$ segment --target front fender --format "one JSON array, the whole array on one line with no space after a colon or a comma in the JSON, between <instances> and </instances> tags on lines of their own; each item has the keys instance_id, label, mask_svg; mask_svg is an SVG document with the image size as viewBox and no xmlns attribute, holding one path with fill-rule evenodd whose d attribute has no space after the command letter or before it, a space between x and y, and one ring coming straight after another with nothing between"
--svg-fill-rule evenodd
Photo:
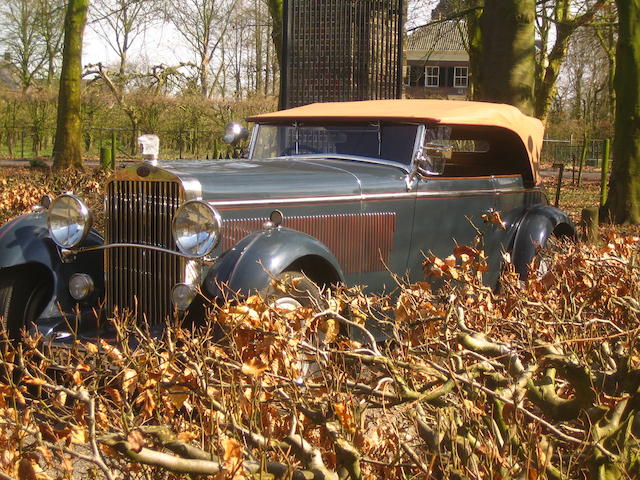
<instances>
[{"instance_id":1,"label":"front fender","mask_svg":"<svg viewBox=\"0 0 640 480\"><path fill-rule=\"evenodd\" d=\"M49 236L46 218L46 212L37 212L35 213L22 215L13 219L0 227L0 268L5 268L32 262L38 263L53 269L54 265L60 261L56 246Z\"/></svg>"},{"instance_id":2,"label":"front fender","mask_svg":"<svg viewBox=\"0 0 640 480\"><path fill-rule=\"evenodd\" d=\"M0 227L0 269L17 268L22 266L37 265L45 268L50 272L52 281L52 297L43 315L48 316L59 315L58 304L66 311L70 311L76 302L70 295L67 287L69 279L73 273L81 272L91 275L94 280L97 292L91 297L94 301L103 289L103 259L101 253L97 251L84 253L71 263L64 263L61 258L59 249L50 237L47 224L47 211L42 211L19 216ZM103 239L96 231L92 230L82 244L82 246L94 246L104 244Z\"/></svg>"},{"instance_id":3,"label":"front fender","mask_svg":"<svg viewBox=\"0 0 640 480\"><path fill-rule=\"evenodd\" d=\"M576 234L575 227L567 214L556 208L549 205L537 205L527 211L518 226L511 251L512 263L522 279L526 279L528 272L528 266L533 259L537 250L545 245L548 238L553 235L570 237L574 238Z\"/></svg>"},{"instance_id":4,"label":"front fender","mask_svg":"<svg viewBox=\"0 0 640 480\"><path fill-rule=\"evenodd\" d=\"M219 297L225 293L221 289L224 284L226 291L246 293L263 289L268 285L272 277L284 271L294 264L300 265L303 260L310 269L316 269L316 278L306 269L301 269L317 283L335 283L343 281L344 277L339 263L329 249L315 238L301 232L285 228L279 227L274 229L257 232L246 236L231 249L223 254L209 271L204 283L207 293L213 297Z\"/></svg>"}]
</instances>

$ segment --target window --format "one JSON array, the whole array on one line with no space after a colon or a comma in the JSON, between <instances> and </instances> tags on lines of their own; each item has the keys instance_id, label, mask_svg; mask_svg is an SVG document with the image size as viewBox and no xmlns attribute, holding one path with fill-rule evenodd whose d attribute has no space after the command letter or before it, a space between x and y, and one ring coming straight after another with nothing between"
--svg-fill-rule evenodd
<instances>
[{"instance_id":1,"label":"window","mask_svg":"<svg viewBox=\"0 0 640 480\"><path fill-rule=\"evenodd\" d=\"M439 66L426 66L425 69L425 86L430 87L439 87L439 77L440 73L439 70Z\"/></svg>"},{"instance_id":2,"label":"window","mask_svg":"<svg viewBox=\"0 0 640 480\"><path fill-rule=\"evenodd\" d=\"M454 67L454 87L468 87L468 67Z\"/></svg>"},{"instance_id":3,"label":"window","mask_svg":"<svg viewBox=\"0 0 640 480\"><path fill-rule=\"evenodd\" d=\"M408 65L407 86L424 86L425 78L424 79L425 70L422 66L418 65Z\"/></svg>"}]
</instances>

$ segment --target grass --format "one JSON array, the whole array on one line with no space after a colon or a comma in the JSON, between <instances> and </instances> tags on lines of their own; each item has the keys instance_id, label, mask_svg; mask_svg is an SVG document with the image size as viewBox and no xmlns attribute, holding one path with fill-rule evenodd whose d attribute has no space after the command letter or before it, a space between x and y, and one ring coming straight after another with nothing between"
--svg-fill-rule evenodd
<instances>
[{"instance_id":1,"label":"grass","mask_svg":"<svg viewBox=\"0 0 640 480\"><path fill-rule=\"evenodd\" d=\"M580 227L581 213L583 209L588 208L599 207L600 203L600 180L582 180L579 187L573 184L570 175L563 179L560 198L559 207L563 211L567 212L576 226ZM613 230L622 235L629 235L640 236L640 225L615 225L617 226L603 224L600 229L606 232ZM557 184L557 178L548 177L543 180L550 204L554 203Z\"/></svg>"}]
</instances>

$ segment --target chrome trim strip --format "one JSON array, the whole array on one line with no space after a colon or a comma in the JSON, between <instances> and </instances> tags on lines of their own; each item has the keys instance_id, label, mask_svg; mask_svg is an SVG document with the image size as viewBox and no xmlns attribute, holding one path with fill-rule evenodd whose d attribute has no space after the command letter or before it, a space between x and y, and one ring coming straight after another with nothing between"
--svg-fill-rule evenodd
<instances>
[{"instance_id":1,"label":"chrome trim strip","mask_svg":"<svg viewBox=\"0 0 640 480\"><path fill-rule=\"evenodd\" d=\"M521 189L488 189L441 191L404 192L382 193L369 193L346 195L326 196L304 197L286 197L262 199L233 200L221 201L209 201L208 203L214 206L222 207L231 206L270 205L291 204L296 204L318 202L330 202L360 201L390 199L399 199L437 197L444 197L442 198L465 196L476 196L486 194L511 194L532 192L531 189L519 188Z\"/></svg>"},{"instance_id":2,"label":"chrome trim strip","mask_svg":"<svg viewBox=\"0 0 640 480\"><path fill-rule=\"evenodd\" d=\"M64 256L73 255L92 251L112 249L113 248L134 248L151 250L182 257L188 260L209 259L206 255L202 257L190 257L180 252L150 245L125 243L114 243L110 244L106 244L89 247L76 248L72 249L61 249Z\"/></svg>"},{"instance_id":3,"label":"chrome trim strip","mask_svg":"<svg viewBox=\"0 0 640 480\"><path fill-rule=\"evenodd\" d=\"M332 202L354 201L358 201L362 200L362 194L356 194L354 195L331 196L321 197L301 197L258 199L238 200L216 201L209 201L210 204L217 207L224 206L238 206L261 205L277 205L285 203L286 204L307 203L315 201Z\"/></svg>"}]
</instances>

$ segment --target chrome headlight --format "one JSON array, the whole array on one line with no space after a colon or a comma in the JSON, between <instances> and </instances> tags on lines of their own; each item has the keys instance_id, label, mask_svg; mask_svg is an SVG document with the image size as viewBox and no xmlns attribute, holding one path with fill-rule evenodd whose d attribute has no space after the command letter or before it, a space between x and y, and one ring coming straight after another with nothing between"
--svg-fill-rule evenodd
<instances>
[{"instance_id":1,"label":"chrome headlight","mask_svg":"<svg viewBox=\"0 0 640 480\"><path fill-rule=\"evenodd\" d=\"M185 203L179 208L174 217L172 227L173 236L179 250L184 254L190 257L201 257L206 255L212 251L218 244L220 237L220 230L222 222L219 212L209 204L202 201L194 200Z\"/></svg>"},{"instance_id":2,"label":"chrome headlight","mask_svg":"<svg viewBox=\"0 0 640 480\"><path fill-rule=\"evenodd\" d=\"M88 208L79 198L74 195L69 193L65 193L52 201L49 207L47 220L50 235L56 244L63 248L69 249L75 247L83 241L91 228L92 224L92 216Z\"/></svg>"}]
</instances>

